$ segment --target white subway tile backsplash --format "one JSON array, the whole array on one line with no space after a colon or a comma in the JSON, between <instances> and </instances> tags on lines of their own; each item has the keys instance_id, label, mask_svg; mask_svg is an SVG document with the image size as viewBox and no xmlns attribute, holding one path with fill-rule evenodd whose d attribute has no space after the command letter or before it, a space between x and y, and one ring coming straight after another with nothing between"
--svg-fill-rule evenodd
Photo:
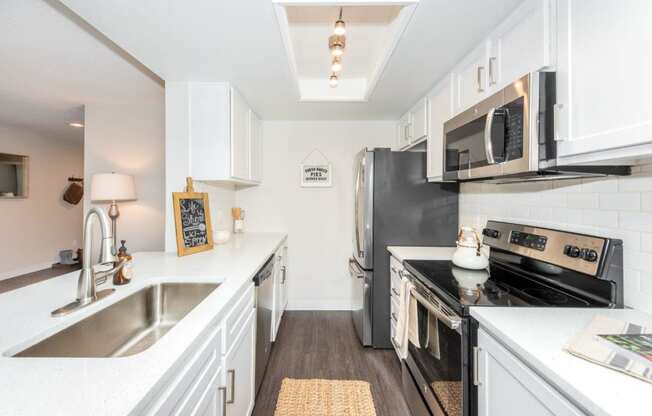
<instances>
[{"instance_id":1,"label":"white subway tile backsplash","mask_svg":"<svg viewBox=\"0 0 652 416\"><path fill-rule=\"evenodd\" d=\"M641 207L641 194L637 193L626 193L623 192L619 193L607 193L599 194L599 209L629 211L639 211Z\"/></svg>"},{"instance_id":2,"label":"white subway tile backsplash","mask_svg":"<svg viewBox=\"0 0 652 416\"><path fill-rule=\"evenodd\" d=\"M585 208L590 209L594 209L599 207L599 194L595 193L569 193L567 196L567 206L570 208L576 208L580 209Z\"/></svg>"},{"instance_id":3,"label":"white subway tile backsplash","mask_svg":"<svg viewBox=\"0 0 652 416\"><path fill-rule=\"evenodd\" d=\"M642 211L651 212L652 212L652 192L646 192L641 194L641 205L640 207Z\"/></svg>"},{"instance_id":4,"label":"white subway tile backsplash","mask_svg":"<svg viewBox=\"0 0 652 416\"><path fill-rule=\"evenodd\" d=\"M619 223L622 228L629 230L645 232L652 232L652 213L626 212L619 212Z\"/></svg>"},{"instance_id":5,"label":"white subway tile backsplash","mask_svg":"<svg viewBox=\"0 0 652 416\"><path fill-rule=\"evenodd\" d=\"M652 165L644 165L631 177L574 180L504 185L462 184L460 198L460 219L479 228L484 226L488 219L499 219L622 239L624 251L624 292L626 305L652 313Z\"/></svg>"}]
</instances>

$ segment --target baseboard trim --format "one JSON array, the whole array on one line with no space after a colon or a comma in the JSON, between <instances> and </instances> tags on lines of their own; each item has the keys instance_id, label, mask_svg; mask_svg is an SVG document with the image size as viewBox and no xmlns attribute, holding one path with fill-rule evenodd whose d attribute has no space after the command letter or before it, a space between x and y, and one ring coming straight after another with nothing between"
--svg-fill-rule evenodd
<instances>
[{"instance_id":1,"label":"baseboard trim","mask_svg":"<svg viewBox=\"0 0 652 416\"><path fill-rule=\"evenodd\" d=\"M286 310L293 311L313 310L324 311L349 311L353 309L350 301L334 300L289 300Z\"/></svg>"},{"instance_id":2,"label":"baseboard trim","mask_svg":"<svg viewBox=\"0 0 652 416\"><path fill-rule=\"evenodd\" d=\"M51 268L54 262L50 261L51 262L46 262L32 265L25 267L4 272L0 272L0 281L26 274L31 273L42 270Z\"/></svg>"}]
</instances>

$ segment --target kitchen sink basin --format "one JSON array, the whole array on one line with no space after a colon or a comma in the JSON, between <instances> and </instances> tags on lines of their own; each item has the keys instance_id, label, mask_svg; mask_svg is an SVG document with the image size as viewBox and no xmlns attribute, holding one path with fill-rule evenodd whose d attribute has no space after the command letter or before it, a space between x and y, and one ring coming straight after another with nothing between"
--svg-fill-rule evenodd
<instances>
[{"instance_id":1,"label":"kitchen sink basin","mask_svg":"<svg viewBox=\"0 0 652 416\"><path fill-rule=\"evenodd\" d=\"M192 283L163 283L146 287L137 292L24 350L16 354L15 357L122 357L136 354L152 346L192 310L198 304L220 285L216 284Z\"/></svg>"}]
</instances>

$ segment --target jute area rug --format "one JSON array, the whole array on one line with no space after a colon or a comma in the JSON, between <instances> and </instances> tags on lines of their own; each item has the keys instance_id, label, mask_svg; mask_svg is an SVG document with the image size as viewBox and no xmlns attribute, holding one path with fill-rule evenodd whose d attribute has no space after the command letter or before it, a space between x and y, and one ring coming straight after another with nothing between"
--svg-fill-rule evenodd
<instances>
[{"instance_id":1,"label":"jute area rug","mask_svg":"<svg viewBox=\"0 0 652 416\"><path fill-rule=\"evenodd\" d=\"M274 416L376 416L373 400L369 383L364 381L346 380L300 379L285 378L282 383Z\"/></svg>"}]
</instances>

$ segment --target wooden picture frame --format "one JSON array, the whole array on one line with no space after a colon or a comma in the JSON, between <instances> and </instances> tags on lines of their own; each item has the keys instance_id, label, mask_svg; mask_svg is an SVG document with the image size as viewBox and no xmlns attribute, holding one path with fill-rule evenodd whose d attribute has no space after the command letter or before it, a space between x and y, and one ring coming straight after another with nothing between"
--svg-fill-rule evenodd
<instances>
[{"instance_id":1,"label":"wooden picture frame","mask_svg":"<svg viewBox=\"0 0 652 416\"><path fill-rule=\"evenodd\" d=\"M173 192L173 202L175 222L177 247L177 252L178 256L184 256L213 249L214 246L209 204L207 193L192 192ZM198 220L197 218L190 220L193 222L200 220L198 225L188 224L188 216L193 215L187 212L188 209L194 210L199 209L203 212ZM188 241L192 239L204 240L199 243ZM199 235L193 236L188 235L197 230ZM183 205L186 212L182 212ZM190 203L187 201L195 201Z\"/></svg>"}]
</instances>

